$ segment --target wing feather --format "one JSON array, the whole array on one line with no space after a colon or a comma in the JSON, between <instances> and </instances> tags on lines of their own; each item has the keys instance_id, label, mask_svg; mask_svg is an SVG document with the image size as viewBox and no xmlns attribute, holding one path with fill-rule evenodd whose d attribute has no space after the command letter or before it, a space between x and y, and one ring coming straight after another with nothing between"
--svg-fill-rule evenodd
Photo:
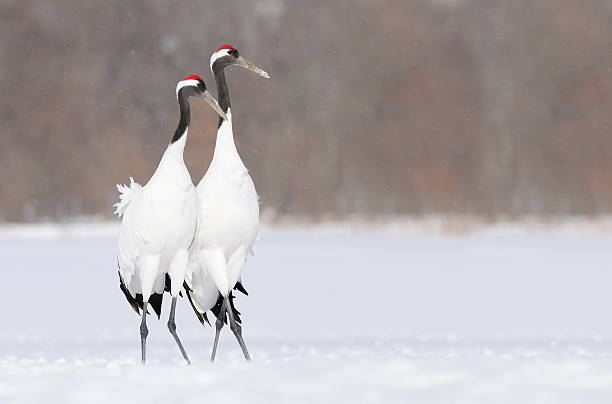
<instances>
[{"instance_id":1,"label":"wing feather","mask_svg":"<svg viewBox=\"0 0 612 404\"><path fill-rule=\"evenodd\" d=\"M150 222L146 219L151 207L147 200L143 187L137 183L130 176L130 185L117 185L120 195L120 202L115 204L116 212L122 219L119 236L118 251L119 272L127 288L133 296L137 293L139 286L139 281L138 277L133 277L136 271L136 264L141 254L146 250L146 246L149 241L147 238L150 233L148 228Z\"/></svg>"}]
</instances>

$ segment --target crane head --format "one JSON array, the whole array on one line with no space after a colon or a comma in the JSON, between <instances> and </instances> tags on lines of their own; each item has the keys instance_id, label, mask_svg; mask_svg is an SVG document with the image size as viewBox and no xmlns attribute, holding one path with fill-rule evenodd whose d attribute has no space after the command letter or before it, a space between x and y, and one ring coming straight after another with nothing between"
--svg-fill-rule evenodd
<instances>
[{"instance_id":1,"label":"crane head","mask_svg":"<svg viewBox=\"0 0 612 404\"><path fill-rule=\"evenodd\" d=\"M258 67L239 54L239 51L232 45L225 44L216 50L211 57L210 62L210 67L213 72L217 69L222 69L230 65L237 65L252 71L265 78L270 78L267 72Z\"/></svg>"},{"instance_id":2,"label":"crane head","mask_svg":"<svg viewBox=\"0 0 612 404\"><path fill-rule=\"evenodd\" d=\"M192 74L179 81L176 88L177 101L181 96L188 97L186 98L193 96L202 99L220 116L227 121L227 116L220 107L214 97L207 91L205 83L199 75Z\"/></svg>"}]
</instances>

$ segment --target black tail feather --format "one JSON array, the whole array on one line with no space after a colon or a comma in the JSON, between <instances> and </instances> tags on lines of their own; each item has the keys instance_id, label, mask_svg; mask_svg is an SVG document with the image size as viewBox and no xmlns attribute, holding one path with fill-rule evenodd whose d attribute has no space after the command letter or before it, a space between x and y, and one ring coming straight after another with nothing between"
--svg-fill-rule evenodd
<instances>
[{"instance_id":1,"label":"black tail feather","mask_svg":"<svg viewBox=\"0 0 612 404\"><path fill-rule=\"evenodd\" d=\"M183 286L186 291L186 294L191 305L198 319L201 323L203 326L205 321L209 326L211 325L207 317L206 311L205 313L199 313L194 304L191 295L191 290L187 284L188 283L184 282Z\"/></svg>"},{"instance_id":2,"label":"black tail feather","mask_svg":"<svg viewBox=\"0 0 612 404\"><path fill-rule=\"evenodd\" d=\"M142 294L137 294L134 298L126 287L119 273L120 285L120 289L124 294L128 302L134 311L140 316L140 310L144 309L143 308L143 303ZM161 308L163 300L163 293L161 294L153 293L149 299L149 303L157 315L159 320L161 314ZM148 310L146 314L149 314Z\"/></svg>"},{"instance_id":3,"label":"black tail feather","mask_svg":"<svg viewBox=\"0 0 612 404\"><path fill-rule=\"evenodd\" d=\"M231 291L229 297L230 309L231 307L235 320L239 323L241 323L240 312L236 309L233 301L235 297ZM221 307L223 300L223 296L219 293L217 301L215 305L211 310L217 319L220 313ZM227 325L227 317L225 312L223 316L223 320Z\"/></svg>"},{"instance_id":4,"label":"black tail feather","mask_svg":"<svg viewBox=\"0 0 612 404\"><path fill-rule=\"evenodd\" d=\"M155 293L150 296L148 304L151 305L151 306L157 315L158 319L160 318L161 314L161 310L163 299L163 294L164 293L160 294ZM141 295L141 299L142 301L142 297Z\"/></svg>"},{"instance_id":5,"label":"black tail feather","mask_svg":"<svg viewBox=\"0 0 612 404\"><path fill-rule=\"evenodd\" d=\"M194 305L190 292L192 291L189 287L186 282L183 285L184 289L186 290L188 299L197 317L203 326L205 321L209 326L211 325L207 317L207 313L199 313L199 312ZM232 292L230 292L229 299L231 308L235 318L238 323L241 323L240 312L236 308L233 301L235 297ZM223 296L219 292L217 300L214 307L210 309L215 316L218 317L220 312L221 307L223 300ZM248 293L242 284L239 281L234 288L235 289L240 291L246 295L248 295ZM224 321L227 325L227 316L224 315Z\"/></svg>"},{"instance_id":6,"label":"black tail feather","mask_svg":"<svg viewBox=\"0 0 612 404\"><path fill-rule=\"evenodd\" d=\"M248 295L248 293L241 282L239 281L238 281L235 286L234 289L239 291L245 295L249 296Z\"/></svg>"},{"instance_id":7,"label":"black tail feather","mask_svg":"<svg viewBox=\"0 0 612 404\"><path fill-rule=\"evenodd\" d=\"M140 311L142 307L142 295L137 295L135 300L127 289L121 277L122 276L119 276L120 280L120 288L121 290L124 294L128 302L134 311L139 315L140 315ZM140 303L138 300L139 296L140 298Z\"/></svg>"}]
</instances>

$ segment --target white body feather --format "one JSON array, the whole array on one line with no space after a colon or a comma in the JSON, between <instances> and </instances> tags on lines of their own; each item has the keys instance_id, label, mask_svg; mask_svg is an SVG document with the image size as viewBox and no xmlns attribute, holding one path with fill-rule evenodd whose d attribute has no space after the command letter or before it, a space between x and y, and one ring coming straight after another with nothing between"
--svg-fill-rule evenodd
<instances>
[{"instance_id":1,"label":"white body feather","mask_svg":"<svg viewBox=\"0 0 612 404\"><path fill-rule=\"evenodd\" d=\"M191 294L195 307L202 313L214 306L219 292L226 297L240 278L246 257L256 239L259 226L259 201L253 182L236 149L233 136L231 117L231 112L228 108L228 120L223 122L219 129L213 158L208 170L196 188L198 199L198 226L195 247L192 255L191 268L193 272L190 285L193 290Z\"/></svg>"},{"instance_id":2,"label":"white body feather","mask_svg":"<svg viewBox=\"0 0 612 404\"><path fill-rule=\"evenodd\" d=\"M188 261L188 251L195 235L197 212L197 198L194 187L183 159L183 154L187 132L181 138L168 146L155 172L147 184L142 187L131 179L130 186L117 186L121 194L116 213L122 216L118 249L119 272L127 288L133 297L138 293L143 294L143 301L147 301L152 293L162 293L165 285L165 273L171 277L172 297L177 296L185 278Z\"/></svg>"}]
</instances>

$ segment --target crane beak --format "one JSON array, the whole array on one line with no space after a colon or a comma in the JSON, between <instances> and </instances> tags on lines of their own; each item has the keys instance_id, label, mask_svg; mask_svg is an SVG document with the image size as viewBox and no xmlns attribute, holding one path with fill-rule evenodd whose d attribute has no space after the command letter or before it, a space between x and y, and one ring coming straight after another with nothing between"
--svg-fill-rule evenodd
<instances>
[{"instance_id":1,"label":"crane beak","mask_svg":"<svg viewBox=\"0 0 612 404\"><path fill-rule=\"evenodd\" d=\"M206 90L205 90L202 97L205 102L221 117L225 120L227 120L227 116L226 115L221 108L218 103L212 95Z\"/></svg>"},{"instance_id":2,"label":"crane beak","mask_svg":"<svg viewBox=\"0 0 612 404\"><path fill-rule=\"evenodd\" d=\"M270 77L267 72L260 68L256 66L245 58L241 56L239 56L236 63L238 65L254 72L262 77L266 78L270 78Z\"/></svg>"}]
</instances>

